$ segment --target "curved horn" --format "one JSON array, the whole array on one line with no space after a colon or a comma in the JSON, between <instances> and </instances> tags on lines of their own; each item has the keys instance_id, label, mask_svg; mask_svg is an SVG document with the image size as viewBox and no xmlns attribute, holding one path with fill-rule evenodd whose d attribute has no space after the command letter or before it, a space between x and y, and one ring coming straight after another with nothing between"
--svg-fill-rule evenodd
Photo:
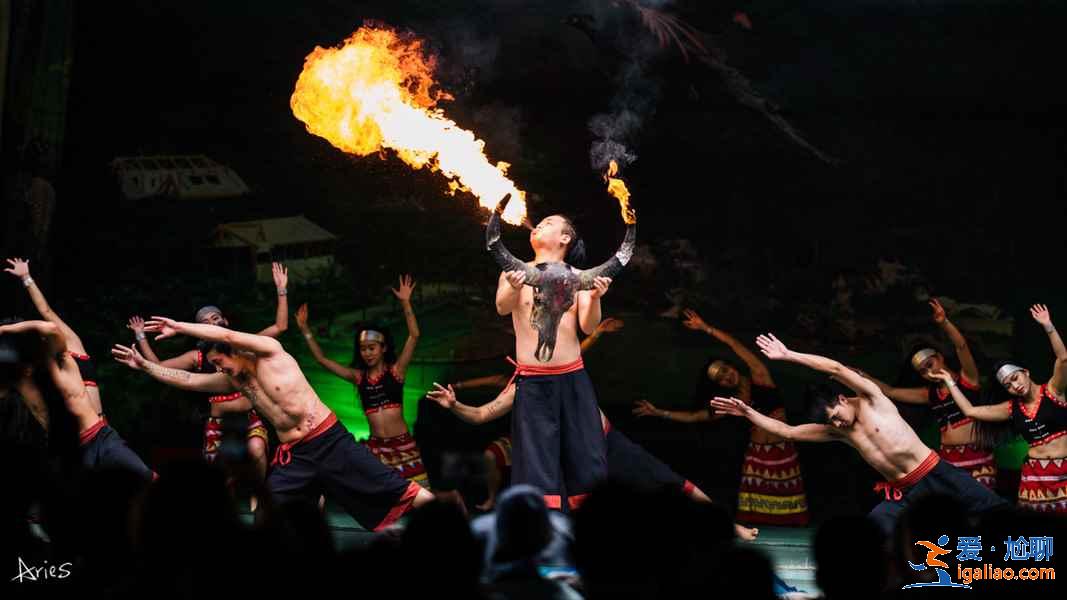
<instances>
[{"instance_id":1,"label":"curved horn","mask_svg":"<svg viewBox=\"0 0 1067 600\"><path fill-rule=\"evenodd\" d=\"M632 257L636 241L636 224L629 224L623 241L618 250L608 261L594 268L579 271L580 285L580 290L588 290L594 287L593 282L596 277L605 277L614 278L620 273Z\"/></svg>"},{"instance_id":2,"label":"curved horn","mask_svg":"<svg viewBox=\"0 0 1067 600\"><path fill-rule=\"evenodd\" d=\"M526 275L525 283L529 285L535 285L539 282L541 272L534 267L518 259L506 248L501 239L500 215L512 195L507 194L501 200L490 215L486 230L486 247L503 271L514 271L518 270L525 271Z\"/></svg>"}]
</instances>

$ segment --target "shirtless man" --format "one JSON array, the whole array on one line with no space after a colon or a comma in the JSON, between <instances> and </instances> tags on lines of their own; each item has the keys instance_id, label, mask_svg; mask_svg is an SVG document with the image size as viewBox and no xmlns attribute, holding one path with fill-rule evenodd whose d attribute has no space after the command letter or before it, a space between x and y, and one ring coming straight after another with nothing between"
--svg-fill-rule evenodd
<instances>
[{"instance_id":1,"label":"shirtless man","mask_svg":"<svg viewBox=\"0 0 1067 600\"><path fill-rule=\"evenodd\" d=\"M899 414L895 406L874 382L832 359L792 351L771 334L758 336L757 345L769 359L792 362L826 373L855 392L855 397L832 393L828 388L812 394L816 406L822 409L828 424L806 424L793 426L761 414L750 406L735 398L714 398L710 405L719 413L745 417L757 426L788 440L818 442L841 441L855 448L865 460L888 481L875 489L884 490L885 498L869 515L887 534L891 533L902 511L921 497L932 494L952 495L971 511L977 513L1008 506L1006 502L961 470L941 460L937 452L927 447Z\"/></svg>"},{"instance_id":2,"label":"shirtless man","mask_svg":"<svg viewBox=\"0 0 1067 600\"><path fill-rule=\"evenodd\" d=\"M406 481L379 461L349 433L313 390L294 359L275 338L230 330L219 326L178 322L162 317L154 317L145 323L145 331L158 332L157 340L180 334L206 340L204 356L219 372L203 374L168 368L146 360L135 348L117 345L111 351L118 361L136 370L142 370L159 381L182 389L219 394L240 391L256 410L275 427L281 443L275 454L266 484L278 502L302 499L315 503L321 492L336 499L354 519L367 529L378 531L390 525L408 511L433 499L433 495L415 483Z\"/></svg>"},{"instance_id":3,"label":"shirtless man","mask_svg":"<svg viewBox=\"0 0 1067 600\"><path fill-rule=\"evenodd\" d=\"M251 403L239 392L231 394L213 394L208 396L210 414L204 425L202 455L207 462L215 462L219 454L223 433L223 419L227 414L247 414L246 443L248 455L260 480L265 477L267 469L267 455L268 433L257 413L251 409ZM134 332L140 352L150 361L166 367L207 374L212 374L216 370L205 358L201 349L196 348L174 357L162 360L157 357L144 333L144 321L136 316L129 320L128 327ZM277 293L276 321L261 331L258 335L277 338L288 329L287 270L281 263L273 262L272 273ZM231 324L218 307L210 305L198 309L195 320L199 323L230 328Z\"/></svg>"},{"instance_id":4,"label":"shirtless man","mask_svg":"<svg viewBox=\"0 0 1067 600\"><path fill-rule=\"evenodd\" d=\"M25 334L39 336L45 348L33 360L32 369L45 368L76 428L78 436L78 453L82 466L89 470L112 468L128 470L150 481L155 475L129 447L98 412L99 400L94 402L83 379L76 359L72 357L62 328L53 322L37 320L0 325L0 336ZM15 385L44 429L54 435L54 425L57 415L49 414L41 390L36 389L31 370L22 370L19 381Z\"/></svg>"},{"instance_id":5,"label":"shirtless man","mask_svg":"<svg viewBox=\"0 0 1067 600\"><path fill-rule=\"evenodd\" d=\"M514 378L516 387L512 428L513 484L525 483L544 490L546 505L557 510L576 509L596 484L607 476L606 450L595 391L583 364L577 332L579 326L586 335L592 334L601 320L601 299L611 284L611 278L597 276L594 289L575 292L574 304L560 317L553 354L548 361L538 360L538 333L531 322L534 299L534 288L524 285L526 275L523 270L501 272L496 295L496 308L501 316L511 315L516 338L517 367ZM542 220L530 234L530 243L536 255L530 265L542 263L578 262L575 252L582 246L573 225L565 216L553 215Z\"/></svg>"}]
</instances>

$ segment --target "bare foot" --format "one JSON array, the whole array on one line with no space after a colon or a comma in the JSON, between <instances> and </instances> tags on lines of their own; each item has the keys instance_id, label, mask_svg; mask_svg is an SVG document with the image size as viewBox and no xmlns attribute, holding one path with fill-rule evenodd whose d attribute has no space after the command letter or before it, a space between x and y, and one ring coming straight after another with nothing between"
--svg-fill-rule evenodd
<instances>
[{"instance_id":1,"label":"bare foot","mask_svg":"<svg viewBox=\"0 0 1067 600\"><path fill-rule=\"evenodd\" d=\"M734 527L735 529L735 535L740 539L746 541L753 541L758 538L759 532L758 528L749 528L739 524L735 523Z\"/></svg>"}]
</instances>

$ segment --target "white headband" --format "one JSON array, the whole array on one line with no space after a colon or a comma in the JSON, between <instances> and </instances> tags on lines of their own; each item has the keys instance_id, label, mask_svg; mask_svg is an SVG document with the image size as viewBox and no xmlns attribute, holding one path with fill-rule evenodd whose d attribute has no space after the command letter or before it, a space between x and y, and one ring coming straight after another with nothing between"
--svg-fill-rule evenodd
<instances>
[{"instance_id":1,"label":"white headband","mask_svg":"<svg viewBox=\"0 0 1067 600\"><path fill-rule=\"evenodd\" d=\"M1006 363L999 368L996 373L996 378L1003 386L1009 377L1016 372L1025 370L1021 367L1010 363Z\"/></svg>"},{"instance_id":2,"label":"white headband","mask_svg":"<svg viewBox=\"0 0 1067 600\"><path fill-rule=\"evenodd\" d=\"M369 342L377 342L383 344L385 343L385 337L383 333L373 330L368 329L361 331L359 339L360 343Z\"/></svg>"},{"instance_id":3,"label":"white headband","mask_svg":"<svg viewBox=\"0 0 1067 600\"><path fill-rule=\"evenodd\" d=\"M937 354L937 351L931 348L925 348L916 352L911 359L911 365L915 370L919 370L920 367L925 360Z\"/></svg>"}]
</instances>

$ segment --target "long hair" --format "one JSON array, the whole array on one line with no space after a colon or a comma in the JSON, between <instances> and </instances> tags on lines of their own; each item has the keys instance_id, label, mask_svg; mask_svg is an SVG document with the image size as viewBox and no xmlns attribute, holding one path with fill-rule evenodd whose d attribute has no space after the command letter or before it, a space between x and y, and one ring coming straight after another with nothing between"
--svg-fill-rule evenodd
<instances>
[{"instance_id":1,"label":"long hair","mask_svg":"<svg viewBox=\"0 0 1067 600\"><path fill-rule=\"evenodd\" d=\"M363 331L370 330L381 332L384 336L385 340L385 348L383 356L383 361L384 365L391 365L396 363L396 349L393 338L389 330L376 323L365 322L357 324L354 331L353 348L353 357L349 367L365 371L370 368L362 358L360 351L360 337Z\"/></svg>"}]
</instances>

